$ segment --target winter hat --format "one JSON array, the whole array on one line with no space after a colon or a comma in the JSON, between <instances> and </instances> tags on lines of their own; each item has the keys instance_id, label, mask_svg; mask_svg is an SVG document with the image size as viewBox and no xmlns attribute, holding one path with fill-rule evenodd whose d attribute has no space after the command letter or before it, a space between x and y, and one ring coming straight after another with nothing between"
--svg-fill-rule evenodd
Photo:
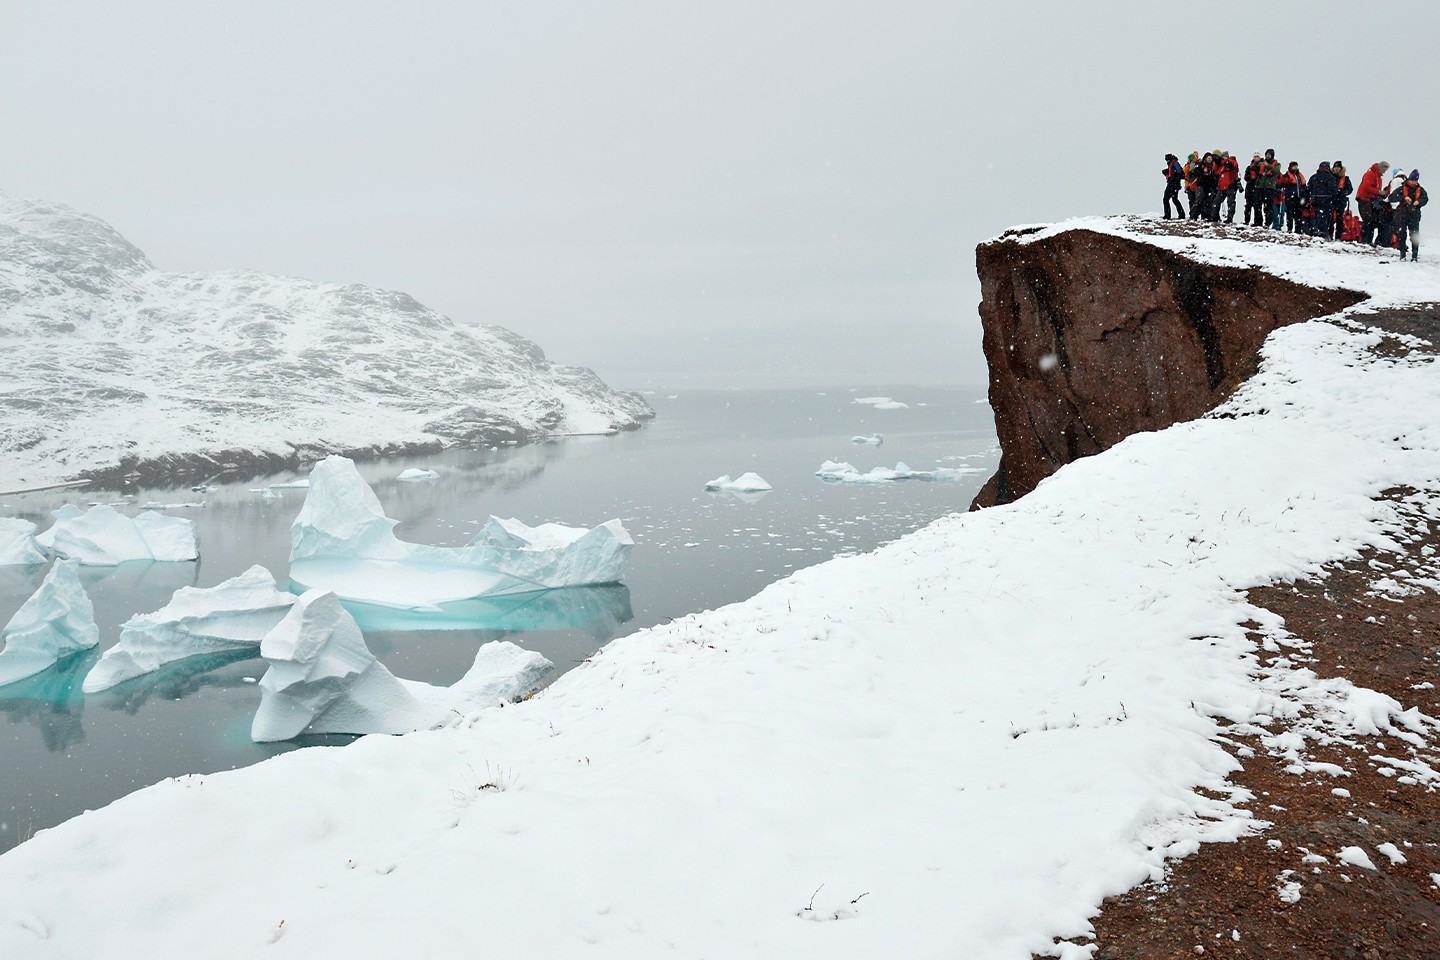
<instances>
[{"instance_id":1,"label":"winter hat","mask_svg":"<svg viewBox=\"0 0 1440 960\"><path fill-rule=\"evenodd\" d=\"M1331 170L1329 163L1322 161L1319 165L1319 169L1327 171Z\"/></svg>"},{"instance_id":2,"label":"winter hat","mask_svg":"<svg viewBox=\"0 0 1440 960\"><path fill-rule=\"evenodd\" d=\"M1332 165L1332 169L1336 167L1343 167L1344 165L1342 160L1336 160Z\"/></svg>"},{"instance_id":3,"label":"winter hat","mask_svg":"<svg viewBox=\"0 0 1440 960\"><path fill-rule=\"evenodd\" d=\"M1419 173L1418 169L1412 169L1407 179L1411 181L1419 182Z\"/></svg>"}]
</instances>

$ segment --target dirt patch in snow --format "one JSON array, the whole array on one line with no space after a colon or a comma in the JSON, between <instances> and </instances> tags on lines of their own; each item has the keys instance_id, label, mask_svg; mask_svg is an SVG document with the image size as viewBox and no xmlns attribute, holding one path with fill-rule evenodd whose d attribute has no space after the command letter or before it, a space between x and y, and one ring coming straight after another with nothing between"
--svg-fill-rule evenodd
<instances>
[{"instance_id":1,"label":"dirt patch in snow","mask_svg":"<svg viewBox=\"0 0 1440 960\"><path fill-rule=\"evenodd\" d=\"M1440 956L1440 748L1431 723L1423 736L1400 725L1382 735L1310 736L1299 755L1282 756L1251 729L1224 738L1245 768L1230 781L1254 794L1247 807L1270 827L1236 842L1207 844L1197 853L1172 864L1166 878L1105 901L1095 921L1095 960L1169 960L1180 957L1266 958L1289 957L1373 960ZM1249 591L1249 601L1284 618L1285 638L1253 632L1262 668L1310 669L1319 678L1346 678L1358 687L1380 692L1430 718L1440 718L1440 502L1435 493L1396 488L1383 496L1400 515L1399 551L1370 550L1307 581L1274 585ZM1434 355L1440 342L1440 304L1370 313L1354 318L1388 334L1375 350L1382 356ZM1282 733L1286 725L1277 721L1268 733Z\"/></svg>"}]
</instances>

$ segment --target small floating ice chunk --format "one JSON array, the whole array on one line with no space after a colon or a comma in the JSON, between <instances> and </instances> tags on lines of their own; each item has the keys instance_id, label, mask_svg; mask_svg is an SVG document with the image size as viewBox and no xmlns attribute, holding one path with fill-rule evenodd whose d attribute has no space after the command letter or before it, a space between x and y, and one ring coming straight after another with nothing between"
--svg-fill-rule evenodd
<instances>
[{"instance_id":1,"label":"small floating ice chunk","mask_svg":"<svg viewBox=\"0 0 1440 960\"><path fill-rule=\"evenodd\" d=\"M879 446L883 444L884 438L882 434L877 433L870 436L862 436L858 435L851 438L852 443L858 445L868 445Z\"/></svg>"},{"instance_id":2,"label":"small floating ice chunk","mask_svg":"<svg viewBox=\"0 0 1440 960\"><path fill-rule=\"evenodd\" d=\"M856 398L852 402L858 404L870 405L875 409L908 409L908 404L893 399L885 396L874 396L870 397Z\"/></svg>"},{"instance_id":3,"label":"small floating ice chunk","mask_svg":"<svg viewBox=\"0 0 1440 960\"><path fill-rule=\"evenodd\" d=\"M248 492L258 495L263 501L270 502L283 499L283 494L272 488L267 487L265 488L250 488Z\"/></svg>"},{"instance_id":4,"label":"small floating ice chunk","mask_svg":"<svg viewBox=\"0 0 1440 960\"><path fill-rule=\"evenodd\" d=\"M773 489L772 485L754 472L746 472L737 478L733 479L727 474L706 483L705 490L748 492L754 492L769 491Z\"/></svg>"},{"instance_id":5,"label":"small floating ice chunk","mask_svg":"<svg viewBox=\"0 0 1440 960\"><path fill-rule=\"evenodd\" d=\"M311 482L307 477L280 483L269 484L267 488L276 490L293 489L308 489Z\"/></svg>"},{"instance_id":6,"label":"small floating ice chunk","mask_svg":"<svg viewBox=\"0 0 1440 960\"><path fill-rule=\"evenodd\" d=\"M252 739L260 743L288 739L304 733L399 734L437 726L459 712L500 704L535 690L553 665L542 656L505 641L483 644L466 676L449 688L397 678L371 654L355 621L330 591L311 590L302 595L282 620L263 639L260 650L270 667L259 683L263 699L252 724Z\"/></svg>"},{"instance_id":7,"label":"small floating ice chunk","mask_svg":"<svg viewBox=\"0 0 1440 960\"><path fill-rule=\"evenodd\" d=\"M439 473L433 470L414 468L408 468L398 475L396 479L404 481L412 481L433 480L438 479Z\"/></svg>"},{"instance_id":8,"label":"small floating ice chunk","mask_svg":"<svg viewBox=\"0 0 1440 960\"><path fill-rule=\"evenodd\" d=\"M329 589L343 598L409 608L425 608L452 601L553 588L618 582L624 578L633 541L619 520L612 520L588 530L551 523L531 527L517 520L491 517L467 546L449 548L400 541L392 531L397 522L385 515L378 499L348 459L332 456L313 467L311 488L291 530L291 579L304 587Z\"/></svg>"},{"instance_id":9,"label":"small floating ice chunk","mask_svg":"<svg viewBox=\"0 0 1440 960\"><path fill-rule=\"evenodd\" d=\"M96 646L99 641L99 631L94 618L93 606L80 581L77 561L61 560L56 562L34 594L26 600L0 633L4 645L0 652L0 686L12 683L43 671L62 658Z\"/></svg>"},{"instance_id":10,"label":"small floating ice chunk","mask_svg":"<svg viewBox=\"0 0 1440 960\"><path fill-rule=\"evenodd\" d=\"M167 516L148 510L133 518L127 517L108 505L98 505L85 512L60 518L61 511L56 511L57 521L48 533L50 548L57 556L76 560L85 565L113 565L132 560L148 560L176 562L198 559L198 548L194 522L185 518Z\"/></svg>"},{"instance_id":11,"label":"small floating ice chunk","mask_svg":"<svg viewBox=\"0 0 1440 960\"><path fill-rule=\"evenodd\" d=\"M105 690L121 682L155 670L167 663L196 655L258 648L264 636L281 620L295 601L294 595L278 589L272 575L264 566L256 565L238 576L209 588L184 587L178 590L167 605L151 613L133 617L122 626L119 643L106 650L84 681L82 688L87 694Z\"/></svg>"},{"instance_id":12,"label":"small floating ice chunk","mask_svg":"<svg viewBox=\"0 0 1440 960\"><path fill-rule=\"evenodd\" d=\"M33 522L19 518L0 518L0 565L20 565L43 564L49 559L36 541L36 526Z\"/></svg>"}]
</instances>

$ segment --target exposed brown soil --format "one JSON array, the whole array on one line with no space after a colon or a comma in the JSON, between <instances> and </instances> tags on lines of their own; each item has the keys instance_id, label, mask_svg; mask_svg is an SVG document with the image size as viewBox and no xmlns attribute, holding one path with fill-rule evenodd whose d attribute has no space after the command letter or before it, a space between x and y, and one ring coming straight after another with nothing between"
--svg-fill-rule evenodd
<instances>
[{"instance_id":1,"label":"exposed brown soil","mask_svg":"<svg viewBox=\"0 0 1440 960\"><path fill-rule=\"evenodd\" d=\"M1440 957L1440 744L1431 725L1425 737L1385 735L1309 740L1299 760L1278 756L1249 732L1224 738L1244 768L1230 782L1253 793L1247 808L1271 826L1238 842L1207 844L1196 854L1171 864L1166 877L1105 901L1094 923L1097 960L1168 960L1181 957L1268 958L1284 957L1407 960ZM1309 668L1320 678L1346 677L1359 687L1379 691L1431 718L1440 718L1440 494L1398 488L1384 494L1402 517L1396 552L1369 550L1353 561L1332 565L1314 579L1250 590L1249 601L1284 618L1284 636L1252 632L1263 669ZM1440 344L1440 304L1368 314L1355 318L1390 335L1374 348L1380 356L1435 355ZM1338 859L1344 847L1360 847L1375 865L1374 870ZM1405 862L1392 861L1380 846L1392 843Z\"/></svg>"}]
</instances>

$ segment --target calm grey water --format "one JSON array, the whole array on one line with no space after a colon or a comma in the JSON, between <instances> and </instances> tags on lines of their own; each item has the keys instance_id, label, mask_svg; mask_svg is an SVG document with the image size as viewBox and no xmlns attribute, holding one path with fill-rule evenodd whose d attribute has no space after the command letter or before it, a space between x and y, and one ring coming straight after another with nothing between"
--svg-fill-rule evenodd
<instances>
[{"instance_id":1,"label":"calm grey water","mask_svg":"<svg viewBox=\"0 0 1440 960\"><path fill-rule=\"evenodd\" d=\"M964 510L998 459L991 416L981 391L899 387L860 391L691 391L650 396L659 417L641 431L610 437L579 437L528 446L454 450L438 455L361 463L360 469L407 540L447 545L465 543L488 515L589 526L619 516L637 542L625 585L561 591L455 611L442 623L372 608L355 610L371 650L398 676L435 683L452 683L467 670L480 643L503 638L545 654L562 673L617 636L681 615L744 599L796 569L888 542L946 514ZM289 526L304 499L304 490L285 490L281 499L267 502L251 490L298 475L277 475L195 494L187 488L51 492L0 498L0 516L22 516L48 527L51 511L64 503L123 502L123 513L158 500L198 524L202 559L184 564L139 563L81 569L101 630L101 646L27 681L0 688L0 825L0 851L42 829L165 777L244 766L298 746L347 742L339 737L260 746L248 738L265 663L257 658L193 658L94 696L79 692L84 675L131 615L158 609L179 586L212 586L260 562L287 584ZM862 470L903 460L914 468L975 467L959 481L852 485L827 484L812 475L825 459L849 461ZM0 567L0 624L5 623L43 578L46 567ZM776 488L757 499L704 492L707 479L754 470ZM412 465L436 469L441 479L416 484L393 479ZM908 403L908 409L878 410L853 400L880 393ZM881 447L853 445L851 436L884 433Z\"/></svg>"}]
</instances>

